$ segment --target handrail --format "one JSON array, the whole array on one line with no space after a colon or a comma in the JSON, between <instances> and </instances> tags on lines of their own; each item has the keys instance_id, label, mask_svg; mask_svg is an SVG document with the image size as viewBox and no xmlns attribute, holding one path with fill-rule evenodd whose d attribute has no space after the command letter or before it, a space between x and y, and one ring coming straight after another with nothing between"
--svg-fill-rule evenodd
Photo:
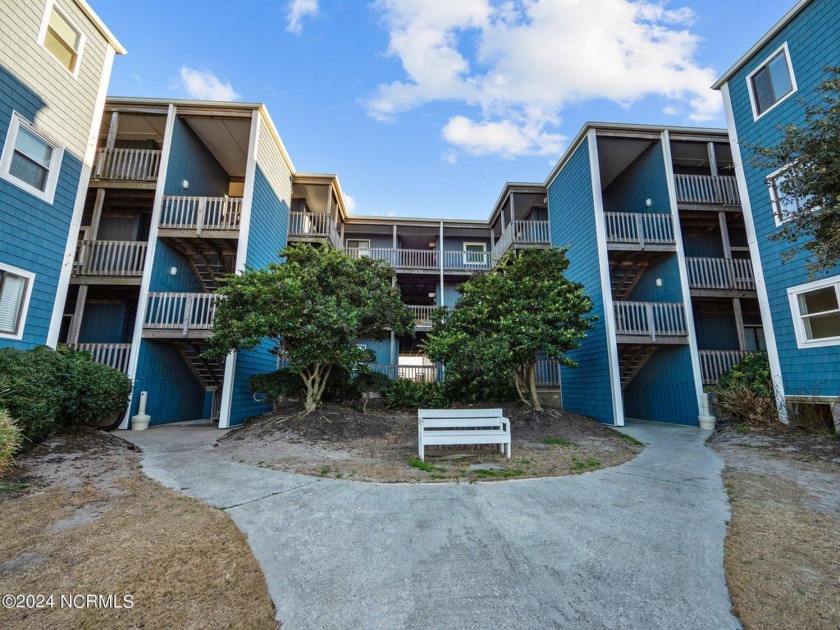
<instances>
[{"instance_id":1,"label":"handrail","mask_svg":"<svg viewBox=\"0 0 840 630\"><path fill-rule=\"evenodd\" d=\"M608 243L621 244L638 244L643 246L647 244L675 244L672 216L668 214L661 214L622 212L605 212L606 238Z\"/></svg>"},{"instance_id":2,"label":"handrail","mask_svg":"<svg viewBox=\"0 0 840 630\"><path fill-rule=\"evenodd\" d=\"M85 276L142 277L147 247L147 241L115 241L81 240L77 244L74 271L74 275Z\"/></svg>"},{"instance_id":3,"label":"handrail","mask_svg":"<svg viewBox=\"0 0 840 630\"><path fill-rule=\"evenodd\" d=\"M335 247L340 246L340 237L334 220L331 215L324 213L298 212L290 212L289 227L289 236L294 237L327 237L331 244Z\"/></svg>"},{"instance_id":4,"label":"handrail","mask_svg":"<svg viewBox=\"0 0 840 630\"><path fill-rule=\"evenodd\" d=\"M716 258L704 257L687 257L686 261L690 288L703 289L755 290L756 286L752 265L749 259Z\"/></svg>"},{"instance_id":5,"label":"handrail","mask_svg":"<svg viewBox=\"0 0 840 630\"><path fill-rule=\"evenodd\" d=\"M208 330L212 328L214 318L217 305L222 298L218 294L208 293L149 292L143 326L148 329L171 330L181 329L185 337L190 330Z\"/></svg>"},{"instance_id":6,"label":"handrail","mask_svg":"<svg viewBox=\"0 0 840 630\"><path fill-rule=\"evenodd\" d=\"M685 306L681 303L639 302L628 301L615 301L614 306L616 321L616 333L621 335L650 337L654 342L658 336L687 336L688 333L685 314Z\"/></svg>"},{"instance_id":7,"label":"handrail","mask_svg":"<svg viewBox=\"0 0 840 630\"><path fill-rule=\"evenodd\" d=\"M695 175L690 174L675 174L675 184L677 201L685 203L731 205L740 205L740 200L736 177L732 176Z\"/></svg>"},{"instance_id":8,"label":"handrail","mask_svg":"<svg viewBox=\"0 0 840 630\"><path fill-rule=\"evenodd\" d=\"M111 367L125 373L128 371L128 366L131 347L132 343L76 343L69 346L76 351L85 351L91 353L94 361Z\"/></svg>"},{"instance_id":9,"label":"handrail","mask_svg":"<svg viewBox=\"0 0 840 630\"><path fill-rule=\"evenodd\" d=\"M434 310L438 308L437 306L421 305L408 305L408 307L412 312L415 318L415 325L419 327L427 327L431 326L432 322L431 316Z\"/></svg>"},{"instance_id":10,"label":"handrail","mask_svg":"<svg viewBox=\"0 0 840 630\"><path fill-rule=\"evenodd\" d=\"M97 150L92 178L106 180L139 181L153 182L157 180L161 157L161 150L118 148L104 148Z\"/></svg>"},{"instance_id":11,"label":"handrail","mask_svg":"<svg viewBox=\"0 0 840 630\"><path fill-rule=\"evenodd\" d=\"M392 364L373 364L369 366L372 371L382 373L392 379L398 378L424 382L435 382L443 379L440 368L436 365L428 366L411 366Z\"/></svg>"},{"instance_id":12,"label":"handrail","mask_svg":"<svg viewBox=\"0 0 840 630\"><path fill-rule=\"evenodd\" d=\"M747 353L740 350L699 350L699 355L702 377L704 385L712 385L716 384L722 375L730 370L737 363L742 360Z\"/></svg>"},{"instance_id":13,"label":"handrail","mask_svg":"<svg viewBox=\"0 0 840 630\"><path fill-rule=\"evenodd\" d=\"M242 206L242 198L234 197L175 196L163 196L160 224L160 228L196 230L197 235L201 236L203 230L233 231L238 230L240 226Z\"/></svg>"},{"instance_id":14,"label":"handrail","mask_svg":"<svg viewBox=\"0 0 840 630\"><path fill-rule=\"evenodd\" d=\"M494 261L500 259L513 245L520 244L550 244L551 240L549 221L514 220L507 225L492 249L492 258Z\"/></svg>"},{"instance_id":15,"label":"handrail","mask_svg":"<svg viewBox=\"0 0 840 630\"><path fill-rule=\"evenodd\" d=\"M438 251L433 249L426 250L416 249L370 248L349 248L344 250L348 256L355 259L363 256L386 261L394 268L429 269L439 269Z\"/></svg>"}]
</instances>

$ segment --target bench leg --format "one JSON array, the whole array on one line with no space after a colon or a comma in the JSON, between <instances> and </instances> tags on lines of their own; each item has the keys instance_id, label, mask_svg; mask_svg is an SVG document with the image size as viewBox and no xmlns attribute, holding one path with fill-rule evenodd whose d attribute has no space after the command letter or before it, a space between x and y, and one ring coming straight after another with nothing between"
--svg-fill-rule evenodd
<instances>
[{"instance_id":1,"label":"bench leg","mask_svg":"<svg viewBox=\"0 0 840 630\"><path fill-rule=\"evenodd\" d=\"M506 455L508 460L511 459L511 444L509 443L507 444L506 445Z\"/></svg>"}]
</instances>

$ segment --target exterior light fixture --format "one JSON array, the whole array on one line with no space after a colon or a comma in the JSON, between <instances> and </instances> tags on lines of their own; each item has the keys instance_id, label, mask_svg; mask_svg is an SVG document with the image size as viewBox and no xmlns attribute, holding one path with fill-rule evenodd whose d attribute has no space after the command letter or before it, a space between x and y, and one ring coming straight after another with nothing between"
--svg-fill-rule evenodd
<instances>
[{"instance_id":1,"label":"exterior light fixture","mask_svg":"<svg viewBox=\"0 0 840 630\"><path fill-rule=\"evenodd\" d=\"M652 199L648 198L645 201L645 206L647 207L651 207L652 205Z\"/></svg>"},{"instance_id":2,"label":"exterior light fixture","mask_svg":"<svg viewBox=\"0 0 840 630\"><path fill-rule=\"evenodd\" d=\"M170 275L172 276L176 276L178 271L177 267L173 266L170 269Z\"/></svg>"},{"instance_id":3,"label":"exterior light fixture","mask_svg":"<svg viewBox=\"0 0 840 630\"><path fill-rule=\"evenodd\" d=\"M655 281L656 286L658 287L662 287L663 285L663 281L661 278L657 278Z\"/></svg>"},{"instance_id":4,"label":"exterior light fixture","mask_svg":"<svg viewBox=\"0 0 840 630\"><path fill-rule=\"evenodd\" d=\"M189 187L189 181L185 179L185 180L182 181L182 188L184 189L188 189Z\"/></svg>"}]
</instances>

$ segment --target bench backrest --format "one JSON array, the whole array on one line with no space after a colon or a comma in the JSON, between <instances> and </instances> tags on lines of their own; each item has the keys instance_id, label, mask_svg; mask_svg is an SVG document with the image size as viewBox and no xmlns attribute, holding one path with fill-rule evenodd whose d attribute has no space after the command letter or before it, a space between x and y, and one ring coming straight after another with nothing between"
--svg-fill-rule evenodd
<instances>
[{"instance_id":1,"label":"bench backrest","mask_svg":"<svg viewBox=\"0 0 840 630\"><path fill-rule=\"evenodd\" d=\"M438 429L453 428L497 428L501 426L503 415L503 409L418 409L418 420L422 428Z\"/></svg>"}]
</instances>

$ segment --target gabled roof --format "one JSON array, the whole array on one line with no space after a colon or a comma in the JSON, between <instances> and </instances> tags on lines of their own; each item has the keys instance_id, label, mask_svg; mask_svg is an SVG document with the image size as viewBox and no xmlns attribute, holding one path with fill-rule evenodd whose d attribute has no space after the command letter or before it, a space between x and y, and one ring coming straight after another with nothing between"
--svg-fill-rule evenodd
<instances>
[{"instance_id":1,"label":"gabled roof","mask_svg":"<svg viewBox=\"0 0 840 630\"><path fill-rule=\"evenodd\" d=\"M799 0L790 10L731 67L711 88L718 90L737 72L763 47L780 31L792 21L812 0Z\"/></svg>"},{"instance_id":2,"label":"gabled roof","mask_svg":"<svg viewBox=\"0 0 840 630\"><path fill-rule=\"evenodd\" d=\"M75 0L75 2L105 38L111 46L113 46L117 54L126 54L126 50L104 23L85 0Z\"/></svg>"}]
</instances>

